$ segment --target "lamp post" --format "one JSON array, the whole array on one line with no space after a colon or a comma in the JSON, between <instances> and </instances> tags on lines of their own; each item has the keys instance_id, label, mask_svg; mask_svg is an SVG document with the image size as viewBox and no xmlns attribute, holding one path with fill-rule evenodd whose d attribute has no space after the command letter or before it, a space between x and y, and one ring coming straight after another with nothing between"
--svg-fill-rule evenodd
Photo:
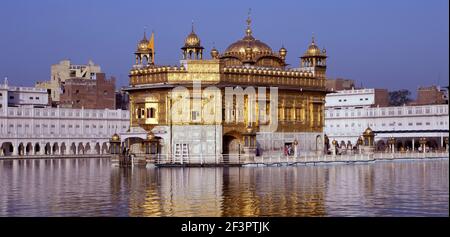
<instances>
[{"instance_id":1,"label":"lamp post","mask_svg":"<svg viewBox=\"0 0 450 237\"><path fill-rule=\"evenodd\" d=\"M369 127L364 131L363 135L364 141L364 145L367 146L373 146L374 142L374 133L370 127Z\"/></svg>"},{"instance_id":2,"label":"lamp post","mask_svg":"<svg viewBox=\"0 0 450 237\"><path fill-rule=\"evenodd\" d=\"M120 154L121 142L119 135L115 134L114 134L110 140L110 153L114 155L116 155Z\"/></svg>"},{"instance_id":3,"label":"lamp post","mask_svg":"<svg viewBox=\"0 0 450 237\"><path fill-rule=\"evenodd\" d=\"M394 137L390 137L388 140L388 142L391 153L395 153L395 147L396 139Z\"/></svg>"},{"instance_id":4,"label":"lamp post","mask_svg":"<svg viewBox=\"0 0 450 237\"><path fill-rule=\"evenodd\" d=\"M357 141L359 153L360 155L362 152L363 138L364 137L360 136Z\"/></svg>"},{"instance_id":5,"label":"lamp post","mask_svg":"<svg viewBox=\"0 0 450 237\"><path fill-rule=\"evenodd\" d=\"M333 138L332 145L332 152L333 156L336 156L337 150L337 141L334 139Z\"/></svg>"},{"instance_id":6,"label":"lamp post","mask_svg":"<svg viewBox=\"0 0 450 237\"><path fill-rule=\"evenodd\" d=\"M121 164L120 158L121 154L121 142L120 138L118 134L114 134L109 141L110 142L110 146L111 162L113 166L120 166Z\"/></svg>"},{"instance_id":7,"label":"lamp post","mask_svg":"<svg viewBox=\"0 0 450 237\"><path fill-rule=\"evenodd\" d=\"M419 143L421 147L423 153L427 152L426 151L425 148L426 148L426 144L427 140L425 137L421 137L419 140Z\"/></svg>"}]
</instances>

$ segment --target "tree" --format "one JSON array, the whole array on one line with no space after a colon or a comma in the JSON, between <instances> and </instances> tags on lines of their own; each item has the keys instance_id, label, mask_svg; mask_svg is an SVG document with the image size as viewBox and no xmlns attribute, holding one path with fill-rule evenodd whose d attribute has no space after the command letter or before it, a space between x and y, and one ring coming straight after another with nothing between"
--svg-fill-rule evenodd
<instances>
[{"instance_id":1,"label":"tree","mask_svg":"<svg viewBox=\"0 0 450 237\"><path fill-rule=\"evenodd\" d=\"M393 91L389 92L389 104L392 106L400 106L408 103L412 101L410 97L411 93L410 91L406 89L402 89L402 90Z\"/></svg>"}]
</instances>

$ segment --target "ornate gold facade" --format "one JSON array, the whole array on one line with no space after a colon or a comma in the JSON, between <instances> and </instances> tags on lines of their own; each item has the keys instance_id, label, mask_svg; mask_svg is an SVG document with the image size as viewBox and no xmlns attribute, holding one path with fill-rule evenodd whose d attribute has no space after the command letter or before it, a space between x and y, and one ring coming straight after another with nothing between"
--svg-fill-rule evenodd
<instances>
[{"instance_id":1,"label":"ornate gold facade","mask_svg":"<svg viewBox=\"0 0 450 237\"><path fill-rule=\"evenodd\" d=\"M130 87L127 89L130 95L131 126L141 126L147 131L151 131L156 127L178 125L221 125L221 135L231 135L240 140L248 127L252 127L256 133L260 132L260 126L271 122L270 120L261 123L258 119L253 122L249 122L249 116L262 117L270 117L270 111L276 111L278 118L278 124L276 132L289 133L298 133L307 132L322 133L324 120L324 100L326 92L325 88L326 56L325 50L320 50L314 40L301 58L301 64L299 68L288 68L285 60L287 51L283 46L278 52L274 52L269 46L253 37L249 18L244 38L231 44L222 55L215 47L211 51L211 59L204 59L203 54L203 48L200 44L200 39L195 33L193 29L186 39L183 48L183 59L180 66L161 66L151 63L146 65L137 64L130 70ZM225 91L226 87L239 88L255 87L256 99L245 94L242 108L234 100L231 106L226 104ZM173 112L175 100L182 100L188 96L190 100L186 107L192 108L189 112L184 111L183 107ZM278 88L278 107L270 108L270 87ZM208 103L214 97L221 97L219 109L215 108L207 109ZM212 122L204 120L208 113L220 115L221 119ZM186 94L175 95L174 88L181 86L187 88ZM237 120L230 122L226 121L227 116L244 117L241 121ZM258 94L258 87L267 87L265 97ZM266 108L258 108L258 101L262 99L266 100ZM201 82L200 93L193 87L196 82ZM182 122L175 122L173 117L178 115L184 118ZM212 86L218 89L212 92L205 89ZM194 108L196 99L198 108Z\"/></svg>"}]
</instances>

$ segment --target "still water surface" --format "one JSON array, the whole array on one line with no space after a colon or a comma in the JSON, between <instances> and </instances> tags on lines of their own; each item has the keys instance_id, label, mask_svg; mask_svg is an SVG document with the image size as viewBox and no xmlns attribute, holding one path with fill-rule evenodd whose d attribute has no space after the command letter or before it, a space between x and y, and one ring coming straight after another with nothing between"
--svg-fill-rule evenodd
<instances>
[{"instance_id":1,"label":"still water surface","mask_svg":"<svg viewBox=\"0 0 450 237\"><path fill-rule=\"evenodd\" d=\"M111 167L109 159L63 159L59 160L28 160L0 161L0 216L449 216L449 159L441 160L380 162L370 164L281 167L204 168L138 168L128 169Z\"/></svg>"}]
</instances>

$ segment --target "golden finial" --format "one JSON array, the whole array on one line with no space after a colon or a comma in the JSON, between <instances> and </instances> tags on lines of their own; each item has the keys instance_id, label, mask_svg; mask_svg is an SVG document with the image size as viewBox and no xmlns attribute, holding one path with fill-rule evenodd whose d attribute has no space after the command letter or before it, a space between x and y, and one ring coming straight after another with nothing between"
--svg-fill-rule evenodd
<instances>
[{"instance_id":1,"label":"golden finial","mask_svg":"<svg viewBox=\"0 0 450 237\"><path fill-rule=\"evenodd\" d=\"M248 17L246 21L247 23L246 35L249 36L251 36L252 33L251 28L251 20L250 16L251 12L251 8L249 8L248 15Z\"/></svg>"},{"instance_id":2,"label":"golden finial","mask_svg":"<svg viewBox=\"0 0 450 237\"><path fill-rule=\"evenodd\" d=\"M191 31L193 34L194 30L194 20L192 20L192 27Z\"/></svg>"},{"instance_id":3,"label":"golden finial","mask_svg":"<svg viewBox=\"0 0 450 237\"><path fill-rule=\"evenodd\" d=\"M312 36L312 45L316 44L315 43L315 36L313 31Z\"/></svg>"},{"instance_id":4,"label":"golden finial","mask_svg":"<svg viewBox=\"0 0 450 237\"><path fill-rule=\"evenodd\" d=\"M146 40L147 39L146 36L146 31L147 27L145 25L144 28L144 38L142 38Z\"/></svg>"},{"instance_id":5,"label":"golden finial","mask_svg":"<svg viewBox=\"0 0 450 237\"><path fill-rule=\"evenodd\" d=\"M284 44L282 44L282 46L279 51L280 56L284 59L287 53L287 51L285 47L284 48Z\"/></svg>"},{"instance_id":6,"label":"golden finial","mask_svg":"<svg viewBox=\"0 0 450 237\"><path fill-rule=\"evenodd\" d=\"M211 51L211 56L213 59L217 59L219 57L219 53L218 51L215 47L215 42L213 42L213 47Z\"/></svg>"}]
</instances>

